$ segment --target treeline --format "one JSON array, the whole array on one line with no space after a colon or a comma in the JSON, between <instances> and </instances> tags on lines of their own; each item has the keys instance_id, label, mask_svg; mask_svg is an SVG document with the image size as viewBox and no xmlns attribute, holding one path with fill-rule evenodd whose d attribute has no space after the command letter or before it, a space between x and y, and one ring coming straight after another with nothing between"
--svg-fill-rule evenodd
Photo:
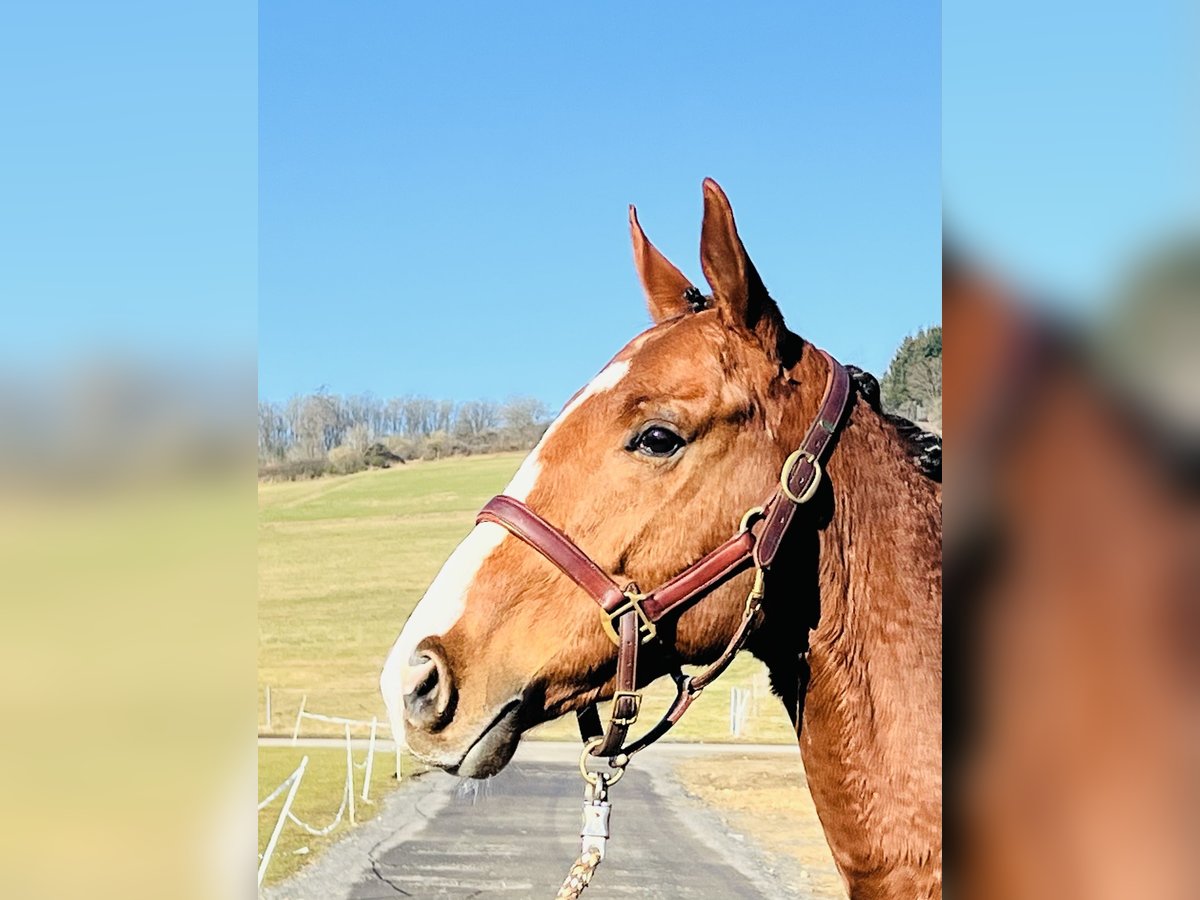
<instances>
[{"instance_id":1,"label":"treeline","mask_svg":"<svg viewBox=\"0 0 1200 900\"><path fill-rule=\"evenodd\" d=\"M897 350L880 384L884 408L940 433L942 425L942 330L941 325L923 329L905 339Z\"/></svg>"},{"instance_id":2,"label":"treeline","mask_svg":"<svg viewBox=\"0 0 1200 900\"><path fill-rule=\"evenodd\" d=\"M295 396L283 404L260 400L258 414L258 459L261 478L293 479L354 472L370 466L386 466L415 459L435 459L447 456L530 449L548 426L548 409L543 402L531 397L513 397L501 403L482 399L458 403L418 396L381 399L369 394L342 396L320 390L311 394Z\"/></svg>"},{"instance_id":3,"label":"treeline","mask_svg":"<svg viewBox=\"0 0 1200 900\"><path fill-rule=\"evenodd\" d=\"M383 399L367 394L342 396L322 390L293 397L285 403L260 402L258 413L258 457L260 477L288 480L354 472L371 466L387 466L415 459L436 459L448 456L531 449L549 425L549 411L545 404L533 397L513 397L503 402L477 400L458 403L415 395ZM904 339L880 383L883 407L941 433L942 328L934 325Z\"/></svg>"}]
</instances>

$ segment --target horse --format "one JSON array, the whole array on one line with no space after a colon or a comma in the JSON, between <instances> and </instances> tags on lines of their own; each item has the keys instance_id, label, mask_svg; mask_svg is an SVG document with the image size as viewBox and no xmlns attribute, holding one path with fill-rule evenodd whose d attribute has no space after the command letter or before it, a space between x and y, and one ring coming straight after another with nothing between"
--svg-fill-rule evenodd
<instances>
[{"instance_id":1,"label":"horse","mask_svg":"<svg viewBox=\"0 0 1200 900\"><path fill-rule=\"evenodd\" d=\"M484 515L443 566L404 626L382 670L381 687L395 734L421 759L461 776L488 777L505 767L526 729L623 693L625 621L642 646L634 678L638 688L684 664L709 664L742 646L766 664L772 687L795 728L810 791L837 866L852 898L941 897L941 486L918 461L912 426L882 412L866 391L854 390L825 456L797 505L777 499L800 446L818 425L838 363L790 330L742 244L728 199L715 180L704 180L700 263L711 293L703 294L647 240L634 207L628 210L635 262L653 325L633 339L569 401L505 489L507 497L580 552L611 584L659 585L729 545L729 538L773 527L759 504L769 493L795 517L768 570L730 570L705 582L705 596L644 632L634 587L614 642L613 619L563 566L501 517Z\"/></svg>"}]
</instances>

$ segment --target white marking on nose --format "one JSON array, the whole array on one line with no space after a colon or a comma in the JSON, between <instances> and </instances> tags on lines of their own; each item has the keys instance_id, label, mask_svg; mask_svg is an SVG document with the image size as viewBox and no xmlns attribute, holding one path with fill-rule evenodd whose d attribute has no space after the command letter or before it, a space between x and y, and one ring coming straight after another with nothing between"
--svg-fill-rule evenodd
<instances>
[{"instance_id":1,"label":"white marking on nose","mask_svg":"<svg viewBox=\"0 0 1200 900\"><path fill-rule=\"evenodd\" d=\"M449 631L462 615L470 587L483 563L509 534L502 526L492 523L480 523L471 531L450 556L414 609L389 654L380 678L380 684L395 738L403 740L403 698L413 685L408 662L417 644L426 637L441 635Z\"/></svg>"},{"instance_id":2,"label":"white marking on nose","mask_svg":"<svg viewBox=\"0 0 1200 900\"><path fill-rule=\"evenodd\" d=\"M409 661L417 644L426 637L443 635L451 629L463 614L470 589L484 563L509 535L506 529L495 523L485 522L477 525L450 556L414 609L390 652L381 675L380 684L396 741L404 740L403 697L419 684L427 670L426 665L409 668ZM541 471L539 455L553 434L588 398L613 388L628 372L629 360L621 360L606 367L568 403L518 470L505 490L505 494L524 501L533 490Z\"/></svg>"}]
</instances>

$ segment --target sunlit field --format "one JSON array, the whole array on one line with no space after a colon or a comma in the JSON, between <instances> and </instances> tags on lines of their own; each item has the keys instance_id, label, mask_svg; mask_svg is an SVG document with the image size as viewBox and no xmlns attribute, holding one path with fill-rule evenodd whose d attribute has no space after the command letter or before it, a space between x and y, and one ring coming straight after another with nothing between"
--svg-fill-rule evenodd
<instances>
[{"instance_id":1,"label":"sunlit field","mask_svg":"<svg viewBox=\"0 0 1200 900\"><path fill-rule=\"evenodd\" d=\"M386 715L376 682L383 662L405 619L453 548L470 531L477 509L505 487L524 454L499 454L410 464L388 469L302 482L259 484L258 629L259 728L262 733L290 735L303 695L308 711L363 720ZM739 660L693 707L671 735L672 739L729 741L730 687L752 688L751 713L741 734L742 740L791 742L794 738L781 705L767 694L763 666L749 657ZM577 739L573 717L538 728L533 737ZM644 708L647 721L674 696L670 682L653 687ZM336 734L339 727L306 720L301 734ZM266 721L265 687L272 690L272 720Z\"/></svg>"}]
</instances>

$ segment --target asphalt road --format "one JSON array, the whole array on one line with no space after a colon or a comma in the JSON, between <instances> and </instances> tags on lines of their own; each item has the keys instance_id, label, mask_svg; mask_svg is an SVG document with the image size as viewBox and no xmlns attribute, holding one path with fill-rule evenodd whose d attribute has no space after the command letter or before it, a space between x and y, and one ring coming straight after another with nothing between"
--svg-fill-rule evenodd
<instances>
[{"instance_id":1,"label":"asphalt road","mask_svg":"<svg viewBox=\"0 0 1200 900\"><path fill-rule=\"evenodd\" d=\"M391 796L383 812L346 841L334 847L297 878L267 893L272 900L311 900L343 897L355 900L395 900L399 898L552 898L580 849L578 835L583 783L574 762L562 760L563 754L545 752L517 760L498 776L483 782L466 781L440 773L425 774ZM585 900L638 897L677 900L736 898L762 900L796 896L764 865L761 857L739 837L726 834L716 816L687 801L669 776L669 763L632 768L613 790L612 837L606 858L583 896Z\"/></svg>"}]
</instances>

